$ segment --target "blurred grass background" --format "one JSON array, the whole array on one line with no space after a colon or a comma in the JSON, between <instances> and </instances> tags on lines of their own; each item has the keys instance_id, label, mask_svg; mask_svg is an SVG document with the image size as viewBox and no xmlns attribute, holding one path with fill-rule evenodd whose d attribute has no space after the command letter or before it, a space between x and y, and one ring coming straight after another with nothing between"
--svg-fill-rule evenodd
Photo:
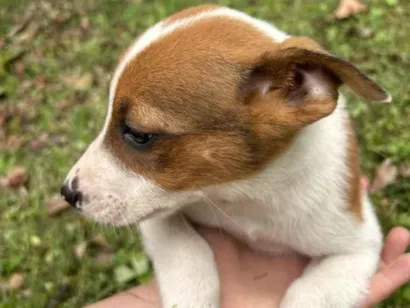
<instances>
[{"instance_id":1,"label":"blurred grass background","mask_svg":"<svg viewBox=\"0 0 410 308\"><path fill-rule=\"evenodd\" d=\"M72 211L64 209L57 196L59 188L68 170L101 128L107 103L108 84L119 55L143 30L176 11L200 3L192 0L169 1L143 0L115 1L110 0L92 1L34 1L0 0L0 175L2 179L0 190L0 307L78 307L148 280L151 275L151 266L144 255L135 229L112 229L85 220ZM230 6L271 22L281 29L293 34L311 36L335 53L351 61L367 72L393 94L393 105L366 104L348 92L350 110L356 124L361 150L363 172L373 179L377 167L387 158L391 164L385 174L383 189L378 189L372 196L385 231L396 225L403 225L410 229L410 181L409 177L410 149L410 0L368 0L366 11L343 20L338 20L331 16L339 1L290 0L272 1L244 0L225 0L216 3ZM406 286L383 303L381 307L410 307L410 287Z\"/></svg>"}]
</instances>

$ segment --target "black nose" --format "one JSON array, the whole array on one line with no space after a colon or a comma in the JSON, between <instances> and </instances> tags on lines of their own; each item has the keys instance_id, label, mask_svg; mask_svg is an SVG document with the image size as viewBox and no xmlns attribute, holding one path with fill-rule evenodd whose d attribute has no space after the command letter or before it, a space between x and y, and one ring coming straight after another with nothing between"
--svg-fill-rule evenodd
<instances>
[{"instance_id":1,"label":"black nose","mask_svg":"<svg viewBox=\"0 0 410 308\"><path fill-rule=\"evenodd\" d=\"M82 194L81 192L77 190L77 185L72 185L72 188L70 189L69 185L66 183L61 187L60 192L65 201L69 203L72 207L77 208L80 204L82 200Z\"/></svg>"}]
</instances>

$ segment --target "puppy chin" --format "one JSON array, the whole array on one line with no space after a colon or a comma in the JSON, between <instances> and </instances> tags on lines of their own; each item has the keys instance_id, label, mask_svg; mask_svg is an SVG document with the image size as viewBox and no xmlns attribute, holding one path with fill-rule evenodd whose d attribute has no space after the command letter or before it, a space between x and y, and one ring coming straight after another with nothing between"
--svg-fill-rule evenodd
<instances>
[{"instance_id":1,"label":"puppy chin","mask_svg":"<svg viewBox=\"0 0 410 308\"><path fill-rule=\"evenodd\" d=\"M111 206L103 207L99 210L91 207L84 206L81 211L82 215L93 220L98 223L119 227L137 224L145 220L156 217L165 217L172 214L176 211L172 209L156 209L140 211L136 211L134 210L130 213L121 212L121 209L117 209Z\"/></svg>"}]
</instances>

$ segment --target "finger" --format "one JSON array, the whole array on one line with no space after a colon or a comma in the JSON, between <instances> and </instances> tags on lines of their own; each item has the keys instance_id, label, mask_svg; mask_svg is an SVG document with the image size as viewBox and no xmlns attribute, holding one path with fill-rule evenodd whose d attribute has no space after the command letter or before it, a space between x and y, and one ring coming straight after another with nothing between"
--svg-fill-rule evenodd
<instances>
[{"instance_id":1,"label":"finger","mask_svg":"<svg viewBox=\"0 0 410 308\"><path fill-rule=\"evenodd\" d=\"M410 231L402 227L394 227L389 233L386 238L383 250L381 256L382 261L388 264L392 262L405 252L406 249L410 242Z\"/></svg>"},{"instance_id":2,"label":"finger","mask_svg":"<svg viewBox=\"0 0 410 308\"><path fill-rule=\"evenodd\" d=\"M364 301L360 307L370 307L378 303L387 297L400 287L410 281L410 254L405 254L407 255L402 255L395 261L389 265L384 268L371 279L370 284L370 289L367 297Z\"/></svg>"}]
</instances>

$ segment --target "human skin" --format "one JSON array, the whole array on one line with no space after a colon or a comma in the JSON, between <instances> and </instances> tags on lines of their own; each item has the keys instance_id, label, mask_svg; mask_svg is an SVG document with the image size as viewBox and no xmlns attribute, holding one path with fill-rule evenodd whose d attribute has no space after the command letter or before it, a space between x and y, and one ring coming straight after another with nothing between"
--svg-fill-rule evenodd
<instances>
[{"instance_id":1,"label":"human skin","mask_svg":"<svg viewBox=\"0 0 410 308\"><path fill-rule=\"evenodd\" d=\"M238 307L247 308L255 307L270 308L279 307L280 301L289 285L301 275L308 262L305 258L296 256L292 257L273 258L258 254L226 234L218 230L205 228L197 229L209 243L214 253L221 284L221 308L234 308ZM390 231L385 240L384 247L381 254L381 262L379 270L370 281L370 288L367 296L363 300L359 307L370 307L378 303L404 284L410 281L410 254L404 253L410 242L410 232L404 228L396 227ZM91 305L86 308L108 308L112 307L133 308L145 308L160 307L159 293L155 280L147 284L133 288Z\"/></svg>"}]
</instances>

